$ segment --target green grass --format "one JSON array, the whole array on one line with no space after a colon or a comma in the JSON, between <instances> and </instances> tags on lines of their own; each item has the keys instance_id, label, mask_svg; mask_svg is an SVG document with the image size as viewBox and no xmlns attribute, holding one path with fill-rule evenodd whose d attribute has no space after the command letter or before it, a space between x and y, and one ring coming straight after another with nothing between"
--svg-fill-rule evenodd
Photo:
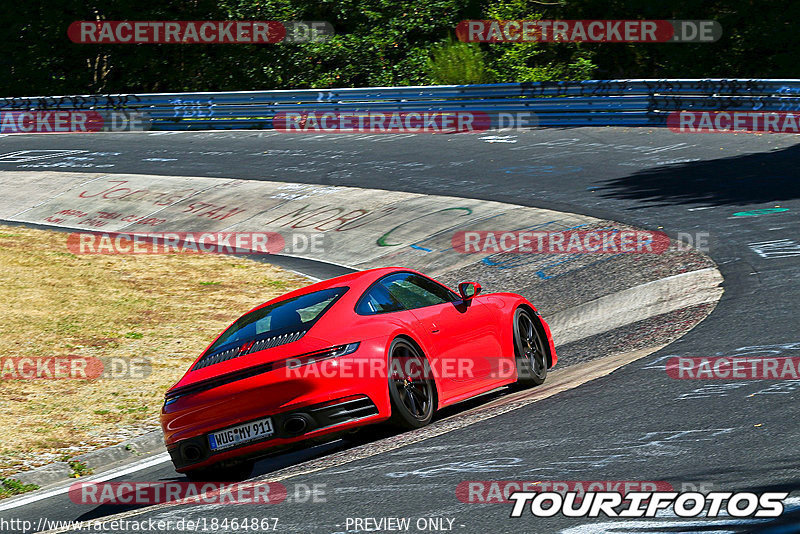
<instances>
[{"instance_id":1,"label":"green grass","mask_svg":"<svg viewBox=\"0 0 800 534\"><path fill-rule=\"evenodd\" d=\"M93 470L80 461L71 460L67 462L72 470L71 478L77 478L93 474Z\"/></svg>"},{"instance_id":2,"label":"green grass","mask_svg":"<svg viewBox=\"0 0 800 534\"><path fill-rule=\"evenodd\" d=\"M38 489L39 489L39 486L34 484L24 484L15 479L7 478L0 478L0 498L6 498L12 496L21 494Z\"/></svg>"},{"instance_id":3,"label":"green grass","mask_svg":"<svg viewBox=\"0 0 800 534\"><path fill-rule=\"evenodd\" d=\"M1 339L7 357L43 358L74 355L101 358L129 358L135 354L157 363L148 377L131 380L3 380L0 432L4 436L3 449L10 452L0 452L0 477L12 477L19 471L42 465L43 458L70 454L77 443L95 447L109 445L104 436L128 435L127 429L156 428L164 391L178 380L205 346L240 314L280 294L306 285L308 280L266 264L219 255L150 255L138 257L127 255L68 256L65 233L0 225L0 234L18 238L0 240L0 268L5 278L0 287L0 314L3 318ZM253 280L281 280L272 287L261 285L253 291ZM201 281L208 281L207 288L197 288Z\"/></svg>"}]
</instances>

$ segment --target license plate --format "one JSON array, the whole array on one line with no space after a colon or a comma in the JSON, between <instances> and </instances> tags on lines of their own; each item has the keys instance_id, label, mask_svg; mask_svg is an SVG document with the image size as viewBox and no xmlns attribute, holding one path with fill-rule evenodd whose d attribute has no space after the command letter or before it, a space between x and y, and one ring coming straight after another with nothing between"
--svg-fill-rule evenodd
<instances>
[{"instance_id":1,"label":"license plate","mask_svg":"<svg viewBox=\"0 0 800 534\"><path fill-rule=\"evenodd\" d=\"M208 435L210 449L213 451L224 449L273 435L274 431L272 425L271 418L268 417L232 427L216 432L212 433Z\"/></svg>"}]
</instances>

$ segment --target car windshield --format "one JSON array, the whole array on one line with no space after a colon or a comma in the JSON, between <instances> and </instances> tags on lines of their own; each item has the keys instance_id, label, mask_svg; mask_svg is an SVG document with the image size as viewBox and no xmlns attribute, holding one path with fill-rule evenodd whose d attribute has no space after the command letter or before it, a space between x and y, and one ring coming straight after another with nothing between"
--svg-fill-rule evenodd
<instances>
[{"instance_id":1,"label":"car windshield","mask_svg":"<svg viewBox=\"0 0 800 534\"><path fill-rule=\"evenodd\" d=\"M282 301L273 304L253 311L241 317L228 328L206 352L208 354L225 345L266 337L270 334L296 331L301 329L308 328L325 313L340 296L345 293L348 288L338 287L323 290Z\"/></svg>"}]
</instances>

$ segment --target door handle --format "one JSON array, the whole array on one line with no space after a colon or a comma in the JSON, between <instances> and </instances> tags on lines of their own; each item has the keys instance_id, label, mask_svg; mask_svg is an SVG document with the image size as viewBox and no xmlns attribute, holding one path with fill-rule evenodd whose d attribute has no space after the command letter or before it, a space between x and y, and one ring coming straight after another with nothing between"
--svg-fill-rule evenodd
<instances>
[{"instance_id":1,"label":"door handle","mask_svg":"<svg viewBox=\"0 0 800 534\"><path fill-rule=\"evenodd\" d=\"M440 330L436 323L432 322L430 325L430 329L431 333L439 333Z\"/></svg>"}]
</instances>

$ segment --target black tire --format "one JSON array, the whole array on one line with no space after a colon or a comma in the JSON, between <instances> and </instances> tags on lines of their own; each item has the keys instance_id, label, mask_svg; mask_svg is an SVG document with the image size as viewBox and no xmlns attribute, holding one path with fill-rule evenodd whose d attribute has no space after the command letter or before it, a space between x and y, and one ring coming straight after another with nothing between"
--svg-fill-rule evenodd
<instances>
[{"instance_id":1,"label":"black tire","mask_svg":"<svg viewBox=\"0 0 800 534\"><path fill-rule=\"evenodd\" d=\"M428 362L415 346L403 339L395 339L390 347L388 357L388 386L392 412L390 423L397 427L405 429L413 429L423 427L431 421L437 402L435 385Z\"/></svg>"},{"instance_id":2,"label":"black tire","mask_svg":"<svg viewBox=\"0 0 800 534\"><path fill-rule=\"evenodd\" d=\"M524 388L541 385L546 380L549 363L549 351L544 332L538 320L527 309L519 308L515 311L513 329L515 354L518 377L516 384L519 388Z\"/></svg>"},{"instance_id":3,"label":"black tire","mask_svg":"<svg viewBox=\"0 0 800 534\"><path fill-rule=\"evenodd\" d=\"M251 476L255 462L252 460L231 464L217 464L209 467L192 470L185 473L186 477L193 482L239 482L247 479Z\"/></svg>"}]
</instances>

